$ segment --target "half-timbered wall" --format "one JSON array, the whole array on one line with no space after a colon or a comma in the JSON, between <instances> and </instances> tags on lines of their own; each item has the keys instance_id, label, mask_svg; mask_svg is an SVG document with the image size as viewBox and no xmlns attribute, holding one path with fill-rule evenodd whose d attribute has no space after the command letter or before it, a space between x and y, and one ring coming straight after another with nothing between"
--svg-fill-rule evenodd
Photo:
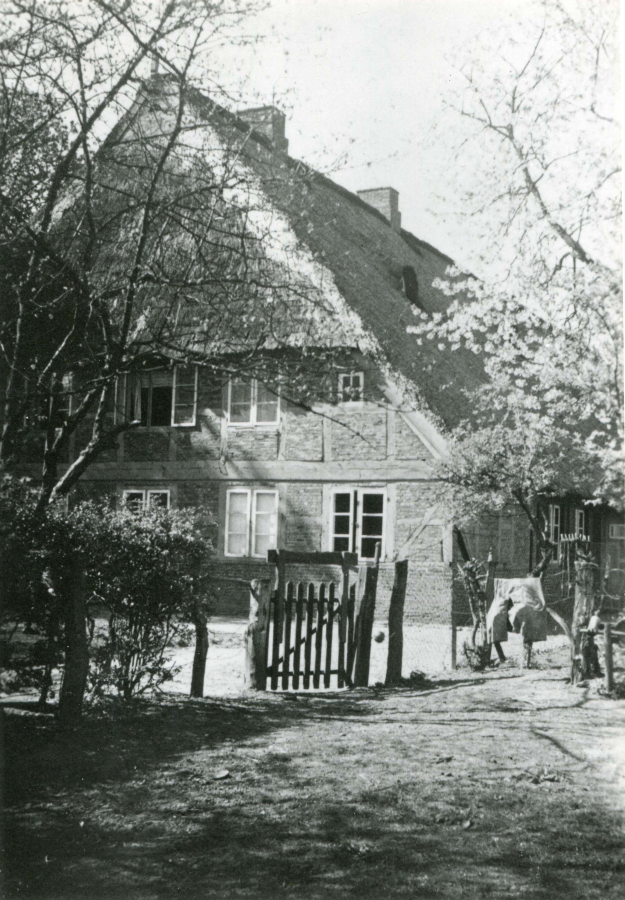
<instances>
[{"instance_id":1,"label":"half-timbered wall","mask_svg":"<svg viewBox=\"0 0 625 900\"><path fill-rule=\"evenodd\" d=\"M114 492L120 502L125 490L153 488L169 489L171 506L203 508L214 524L209 534L214 545L216 571L229 578L250 580L266 571L261 558L226 556L226 510L228 490L278 491L277 543L288 550L333 550L333 493L368 490L384 496L384 551L380 570L378 613L385 616L393 579L393 559L399 550L410 559L406 617L416 621L449 623L451 612L451 541L436 503L436 487L432 479L432 454L403 413L390 408L373 370L363 367L365 389L363 399L317 406L314 413L282 402L278 422L270 425L231 425L227 418L228 388L211 384L199 373L196 423L192 426L139 428L120 436L116 455L91 467L81 486L81 496ZM219 614L247 614L248 593L231 582L218 583Z\"/></svg>"}]
</instances>

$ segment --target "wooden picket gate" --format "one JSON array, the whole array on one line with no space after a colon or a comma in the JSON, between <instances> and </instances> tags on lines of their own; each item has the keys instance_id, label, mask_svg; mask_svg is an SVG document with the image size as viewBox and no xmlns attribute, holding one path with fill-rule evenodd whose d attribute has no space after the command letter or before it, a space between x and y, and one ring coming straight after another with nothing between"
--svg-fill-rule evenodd
<instances>
[{"instance_id":1,"label":"wooden picket gate","mask_svg":"<svg viewBox=\"0 0 625 900\"><path fill-rule=\"evenodd\" d=\"M370 648L378 570L378 565L359 568L357 554L336 552L304 553L280 550L268 552L268 562L277 567L277 585L274 591L268 590L268 583L255 582L257 601L253 600L253 611L248 632L248 669L246 679L250 687L278 689L288 690L329 688L335 675L337 688L368 683ZM325 577L314 580L287 578L286 567L301 565L326 568ZM334 581L326 567L341 567L340 582Z\"/></svg>"}]
</instances>

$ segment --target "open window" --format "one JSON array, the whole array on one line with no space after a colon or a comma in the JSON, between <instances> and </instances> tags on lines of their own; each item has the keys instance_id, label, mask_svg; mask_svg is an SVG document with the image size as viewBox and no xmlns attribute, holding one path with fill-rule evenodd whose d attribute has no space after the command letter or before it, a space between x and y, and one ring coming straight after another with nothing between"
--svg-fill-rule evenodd
<instances>
[{"instance_id":1,"label":"open window","mask_svg":"<svg viewBox=\"0 0 625 900\"><path fill-rule=\"evenodd\" d=\"M171 369L155 369L125 376L118 385L116 408L117 414L122 413L129 422L140 422L141 427L193 426L196 424L198 371L196 366L176 366Z\"/></svg>"},{"instance_id":2,"label":"open window","mask_svg":"<svg viewBox=\"0 0 625 900\"><path fill-rule=\"evenodd\" d=\"M352 371L348 373L341 373L339 377L339 398L340 402L357 402L363 400L364 392L364 373L361 371Z\"/></svg>"},{"instance_id":3,"label":"open window","mask_svg":"<svg viewBox=\"0 0 625 900\"><path fill-rule=\"evenodd\" d=\"M125 506L135 512L139 512L148 508L163 508L168 509L170 506L170 491L167 489L129 489L123 491L123 501Z\"/></svg>"},{"instance_id":4,"label":"open window","mask_svg":"<svg viewBox=\"0 0 625 900\"><path fill-rule=\"evenodd\" d=\"M382 488L337 488L332 494L331 527L331 550L342 552L357 552L360 559L374 559L376 544L380 544L380 559L384 556L385 547L386 509L386 491Z\"/></svg>"},{"instance_id":5,"label":"open window","mask_svg":"<svg viewBox=\"0 0 625 900\"><path fill-rule=\"evenodd\" d=\"M227 491L226 504L225 556L244 557L248 556L266 559L267 550L277 548L278 500L278 491L269 489L234 488Z\"/></svg>"},{"instance_id":6,"label":"open window","mask_svg":"<svg viewBox=\"0 0 625 900\"><path fill-rule=\"evenodd\" d=\"M279 396L263 384L253 379L248 381L236 378L230 381L228 387L228 424L235 426L263 426L270 427L279 425L280 403Z\"/></svg>"}]
</instances>

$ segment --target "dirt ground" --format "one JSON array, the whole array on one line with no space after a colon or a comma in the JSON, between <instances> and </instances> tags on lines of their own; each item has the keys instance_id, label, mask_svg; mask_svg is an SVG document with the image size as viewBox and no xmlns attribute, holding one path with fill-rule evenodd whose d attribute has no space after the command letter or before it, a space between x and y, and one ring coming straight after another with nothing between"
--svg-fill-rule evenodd
<instances>
[{"instance_id":1,"label":"dirt ground","mask_svg":"<svg viewBox=\"0 0 625 900\"><path fill-rule=\"evenodd\" d=\"M479 676L464 673L407 687L299 697L263 694L192 701L174 696L104 713L90 712L73 743L56 733L52 716L15 708L5 710L4 724L6 897L150 900L177 898L287 898L301 900L333 898L560 898L588 900L623 897L625 777L625 703L600 696L598 681L577 689L566 684L566 654L537 656L540 668L525 673L514 666Z\"/></svg>"}]
</instances>

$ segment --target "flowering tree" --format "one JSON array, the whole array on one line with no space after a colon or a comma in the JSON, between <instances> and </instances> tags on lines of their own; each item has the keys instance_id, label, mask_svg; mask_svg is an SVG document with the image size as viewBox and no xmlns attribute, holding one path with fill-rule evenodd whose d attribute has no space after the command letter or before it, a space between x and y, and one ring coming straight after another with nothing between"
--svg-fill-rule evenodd
<instances>
[{"instance_id":1,"label":"flowering tree","mask_svg":"<svg viewBox=\"0 0 625 900\"><path fill-rule=\"evenodd\" d=\"M440 285L455 298L446 313L409 327L417 343L427 339L471 350L482 357L489 383L467 398L467 421L450 436L451 453L442 474L451 487L456 513L468 518L516 502L529 518L540 553L535 575L545 570L553 551L536 501L572 491L597 500L620 502L623 417L621 297L619 248L620 164L615 116L616 4L609 2L591 6L547 0L531 8L527 17L482 36L470 59L460 69L460 88L447 102L447 114L455 129L456 166L450 167L463 218L481 243L479 280L471 275Z\"/></svg>"}]
</instances>

